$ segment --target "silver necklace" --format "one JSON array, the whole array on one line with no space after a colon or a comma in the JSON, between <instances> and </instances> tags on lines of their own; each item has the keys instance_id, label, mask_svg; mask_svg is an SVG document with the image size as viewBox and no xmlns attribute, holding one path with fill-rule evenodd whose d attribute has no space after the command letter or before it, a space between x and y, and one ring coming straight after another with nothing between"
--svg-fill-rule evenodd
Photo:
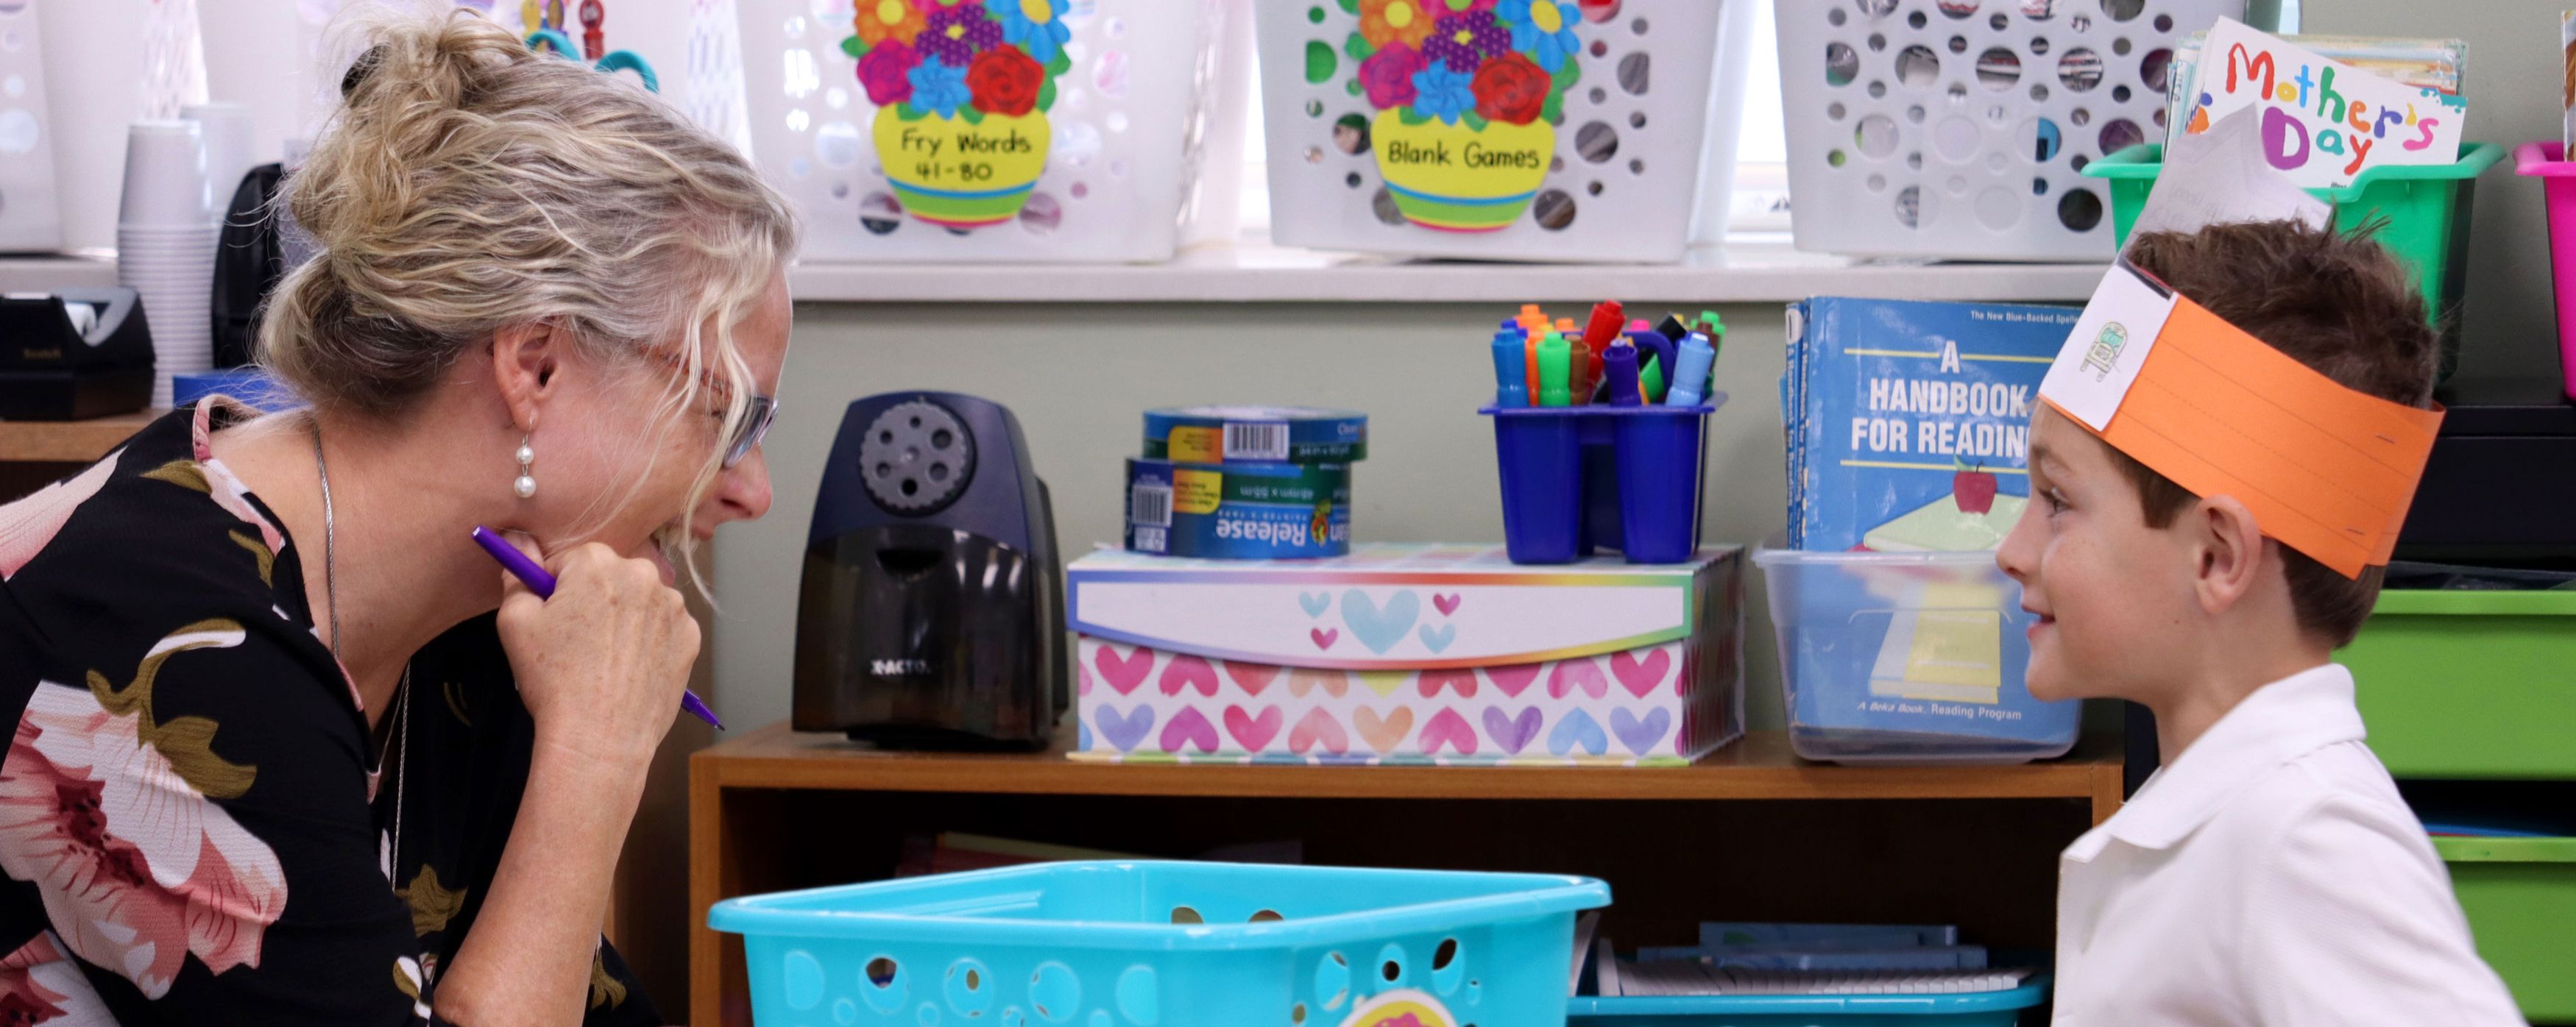
<instances>
[{"instance_id":1,"label":"silver necklace","mask_svg":"<svg viewBox=\"0 0 2576 1027\"><path fill-rule=\"evenodd\" d=\"M317 419L313 424L312 439L325 515L325 566L327 615L332 635L330 649L337 663L341 656L341 630L336 601L336 524L331 490L323 451L320 426ZM398 698L391 744L396 754L396 804L387 856L389 874L399 874L391 869L398 864L407 776L407 756L410 666L407 660L398 689ZM383 763L380 750L379 767Z\"/></svg>"}]
</instances>

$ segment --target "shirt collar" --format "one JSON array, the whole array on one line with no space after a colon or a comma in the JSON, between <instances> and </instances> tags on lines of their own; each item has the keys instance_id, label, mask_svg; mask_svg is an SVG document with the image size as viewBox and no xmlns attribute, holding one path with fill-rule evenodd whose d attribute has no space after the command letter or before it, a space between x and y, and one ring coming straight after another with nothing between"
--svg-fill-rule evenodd
<instances>
[{"instance_id":1,"label":"shirt collar","mask_svg":"<svg viewBox=\"0 0 2576 1027\"><path fill-rule=\"evenodd\" d=\"M2173 762L2157 771L2109 821L2082 837L2066 851L2068 858L2089 863L2114 838L2142 848L2165 849L2188 836L2267 770L2334 744L2364 740L2366 733L2354 701L2354 684L2349 670L2331 662L2264 685L2238 703Z\"/></svg>"}]
</instances>

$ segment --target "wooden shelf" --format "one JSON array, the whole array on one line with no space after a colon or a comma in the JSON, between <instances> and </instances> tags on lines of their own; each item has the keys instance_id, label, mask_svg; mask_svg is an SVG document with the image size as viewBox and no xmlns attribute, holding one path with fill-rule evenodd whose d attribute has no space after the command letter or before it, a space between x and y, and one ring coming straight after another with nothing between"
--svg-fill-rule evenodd
<instances>
[{"instance_id":1,"label":"wooden shelf","mask_svg":"<svg viewBox=\"0 0 2576 1027\"><path fill-rule=\"evenodd\" d=\"M78 421L0 421L0 462L88 463L101 457L168 410L155 409Z\"/></svg>"},{"instance_id":2,"label":"wooden shelf","mask_svg":"<svg viewBox=\"0 0 2576 1027\"><path fill-rule=\"evenodd\" d=\"M1017 794L1205 797L1758 800L2079 798L2095 801L2098 820L2119 802L2122 763L2117 738L2091 735L2060 760L2005 766L1857 767L1810 763L1793 755L1785 731L1758 731L1686 768L1634 768L1522 766L1327 766L1076 762L1065 758L1061 747L1034 754L977 754L881 751L828 734L795 733L780 722L723 742L692 756L693 775L715 788Z\"/></svg>"},{"instance_id":3,"label":"wooden shelf","mask_svg":"<svg viewBox=\"0 0 2576 1027\"><path fill-rule=\"evenodd\" d=\"M690 1022L708 1027L749 1027L748 988L739 941L704 927L707 910L726 897L884 877L914 836L949 831L995 834L1086 847L1184 856L1229 843L1298 838L1304 860L1324 864L1582 873L1614 882L1622 897L1612 913L1624 938L1693 938L1698 916L1720 907L1753 918L1854 921L1881 916L1961 923L1980 937L2043 949L2050 942L2056 857L2069 842L2119 808L2122 761L2117 736L2088 736L2065 758L2033 764L1973 767L1845 767L1797 759L1783 731L1758 731L1691 766L1678 768L1110 764L1067 760L1062 739L1046 753L986 754L881 751L831 734L795 734L782 722L736 736L690 757ZM1751 894L1712 884L1757 881Z\"/></svg>"}]
</instances>

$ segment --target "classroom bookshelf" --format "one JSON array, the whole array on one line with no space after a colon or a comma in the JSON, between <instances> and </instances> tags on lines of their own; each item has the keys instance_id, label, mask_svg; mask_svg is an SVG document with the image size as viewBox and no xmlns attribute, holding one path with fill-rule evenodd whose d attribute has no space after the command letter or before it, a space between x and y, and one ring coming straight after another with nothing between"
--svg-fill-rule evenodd
<instances>
[{"instance_id":1,"label":"classroom bookshelf","mask_svg":"<svg viewBox=\"0 0 2576 1027\"><path fill-rule=\"evenodd\" d=\"M2052 936L2055 858L2066 843L2119 808L2123 766L2117 735L2088 735L2062 759L2009 766L1842 767L1799 760L1783 731L1759 731L1686 767L1660 769L1524 766L1359 766L1116 764L1067 761L1065 738L1040 753L891 752L777 723L721 742L690 757L690 1018L699 1027L750 1024L739 941L703 927L707 908L732 896L888 877L910 838L960 831L1174 858L1295 840L1306 863L1587 874L1612 882L1615 900L1603 927L1624 945L1688 941L1701 918L1848 920L1874 917L1949 924L2003 946L2046 948Z\"/></svg>"}]
</instances>

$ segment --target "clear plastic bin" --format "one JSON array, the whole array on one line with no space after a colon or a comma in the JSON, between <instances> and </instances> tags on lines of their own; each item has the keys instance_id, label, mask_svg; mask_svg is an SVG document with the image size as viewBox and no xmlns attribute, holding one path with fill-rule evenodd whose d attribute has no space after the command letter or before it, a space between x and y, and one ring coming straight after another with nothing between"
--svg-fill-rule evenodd
<instances>
[{"instance_id":1,"label":"clear plastic bin","mask_svg":"<svg viewBox=\"0 0 2576 1027\"><path fill-rule=\"evenodd\" d=\"M2020 587L1996 567L1993 552L1817 552L1761 550L1753 558L1765 572L1782 667L1784 697L1793 750L1804 758L1838 762L2009 763L2063 756L2078 738L2081 703L2037 701L2024 688L2032 616L2020 609Z\"/></svg>"}]
</instances>

